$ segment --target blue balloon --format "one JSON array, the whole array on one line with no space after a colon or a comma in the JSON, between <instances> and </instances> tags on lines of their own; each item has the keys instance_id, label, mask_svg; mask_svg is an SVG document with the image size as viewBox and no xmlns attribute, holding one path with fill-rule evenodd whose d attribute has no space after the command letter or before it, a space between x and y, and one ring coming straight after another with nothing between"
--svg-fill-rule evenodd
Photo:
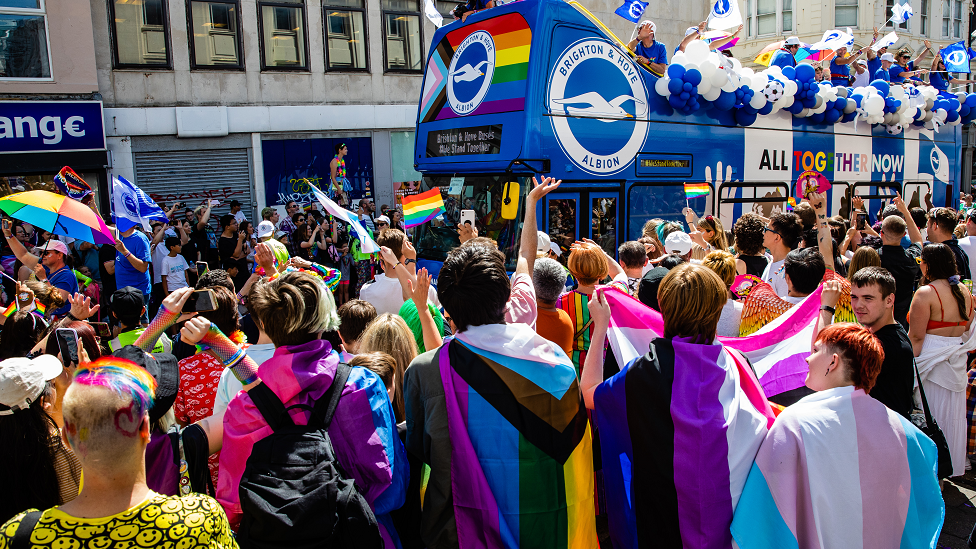
<instances>
[{"instance_id":1,"label":"blue balloon","mask_svg":"<svg viewBox=\"0 0 976 549\"><path fill-rule=\"evenodd\" d=\"M947 111L947 115L946 120L948 122L954 122L960 118L959 114L957 111L953 110L951 111Z\"/></svg>"},{"instance_id":2,"label":"blue balloon","mask_svg":"<svg viewBox=\"0 0 976 549\"><path fill-rule=\"evenodd\" d=\"M815 70L812 65L806 64L799 64L795 69L795 74L796 80L803 82L807 82L815 80Z\"/></svg>"},{"instance_id":3,"label":"blue balloon","mask_svg":"<svg viewBox=\"0 0 976 549\"><path fill-rule=\"evenodd\" d=\"M686 103L686 101L682 99L677 95L671 95L668 99L669 104L676 109L683 107Z\"/></svg>"},{"instance_id":4,"label":"blue balloon","mask_svg":"<svg viewBox=\"0 0 976 549\"><path fill-rule=\"evenodd\" d=\"M950 98L948 101L949 105L949 109L954 111L958 111L960 107L960 103L957 98Z\"/></svg>"},{"instance_id":5,"label":"blue balloon","mask_svg":"<svg viewBox=\"0 0 976 549\"><path fill-rule=\"evenodd\" d=\"M681 93L682 89L682 81L679 79L672 79L668 81L668 89L671 94L676 94Z\"/></svg>"},{"instance_id":6,"label":"blue balloon","mask_svg":"<svg viewBox=\"0 0 976 549\"><path fill-rule=\"evenodd\" d=\"M843 113L840 111L835 109L831 109L824 112L824 121L829 124L833 124L837 122L841 117Z\"/></svg>"},{"instance_id":7,"label":"blue balloon","mask_svg":"<svg viewBox=\"0 0 976 549\"><path fill-rule=\"evenodd\" d=\"M912 125L916 127L920 127L924 126L924 122L922 122L918 120L912 122Z\"/></svg>"},{"instance_id":8,"label":"blue balloon","mask_svg":"<svg viewBox=\"0 0 976 549\"><path fill-rule=\"evenodd\" d=\"M881 79L876 79L869 84L878 90L882 97L887 96L890 90L890 86L889 83Z\"/></svg>"},{"instance_id":9,"label":"blue balloon","mask_svg":"<svg viewBox=\"0 0 976 549\"><path fill-rule=\"evenodd\" d=\"M768 102L758 111L758 114L763 115L767 115L771 113L774 105L774 103L770 102L766 101Z\"/></svg>"},{"instance_id":10,"label":"blue balloon","mask_svg":"<svg viewBox=\"0 0 976 549\"><path fill-rule=\"evenodd\" d=\"M683 101L687 101L691 96L690 92L684 91L679 94L679 96Z\"/></svg>"},{"instance_id":11,"label":"blue balloon","mask_svg":"<svg viewBox=\"0 0 976 549\"><path fill-rule=\"evenodd\" d=\"M688 92L692 90L694 86L690 83L688 82L684 82L682 86L683 91Z\"/></svg>"},{"instance_id":12,"label":"blue balloon","mask_svg":"<svg viewBox=\"0 0 976 549\"><path fill-rule=\"evenodd\" d=\"M860 107L864 97L861 93L857 93L850 96L849 99L854 101L858 108L859 107Z\"/></svg>"},{"instance_id":13,"label":"blue balloon","mask_svg":"<svg viewBox=\"0 0 976 549\"><path fill-rule=\"evenodd\" d=\"M967 94L965 104L971 108L976 106L976 93L969 93L971 94Z\"/></svg>"},{"instance_id":14,"label":"blue balloon","mask_svg":"<svg viewBox=\"0 0 976 549\"><path fill-rule=\"evenodd\" d=\"M852 113L847 113L842 116L841 121L842 122L850 122L854 120L858 113L854 112L850 112Z\"/></svg>"},{"instance_id":15,"label":"blue balloon","mask_svg":"<svg viewBox=\"0 0 976 549\"><path fill-rule=\"evenodd\" d=\"M720 95L714 102L714 107L722 111L728 111L734 107L736 100L736 93L722 90Z\"/></svg>"},{"instance_id":16,"label":"blue balloon","mask_svg":"<svg viewBox=\"0 0 976 549\"><path fill-rule=\"evenodd\" d=\"M838 97L834 104L834 108L842 112L847 106L848 99L844 97Z\"/></svg>"},{"instance_id":17,"label":"blue balloon","mask_svg":"<svg viewBox=\"0 0 976 549\"><path fill-rule=\"evenodd\" d=\"M795 101L787 110L793 114L799 114L804 108L803 104L800 102Z\"/></svg>"},{"instance_id":18,"label":"blue balloon","mask_svg":"<svg viewBox=\"0 0 976 549\"><path fill-rule=\"evenodd\" d=\"M787 66L782 68L782 74L787 78L791 80L796 80L796 71L794 67Z\"/></svg>"},{"instance_id":19,"label":"blue balloon","mask_svg":"<svg viewBox=\"0 0 976 549\"><path fill-rule=\"evenodd\" d=\"M925 116L925 111L922 109L918 109L914 117L914 120L918 121L919 120Z\"/></svg>"},{"instance_id":20,"label":"blue balloon","mask_svg":"<svg viewBox=\"0 0 976 549\"><path fill-rule=\"evenodd\" d=\"M959 113L961 117L965 119L965 118L969 116L972 111L972 109L968 104L964 103L960 108Z\"/></svg>"},{"instance_id":21,"label":"blue balloon","mask_svg":"<svg viewBox=\"0 0 976 549\"><path fill-rule=\"evenodd\" d=\"M756 109L750 105L746 104L740 109L750 114L756 114L758 113L758 109Z\"/></svg>"},{"instance_id":22,"label":"blue balloon","mask_svg":"<svg viewBox=\"0 0 976 549\"><path fill-rule=\"evenodd\" d=\"M816 124L822 124L824 121L825 117L825 113L813 113L809 118L810 121Z\"/></svg>"},{"instance_id":23,"label":"blue balloon","mask_svg":"<svg viewBox=\"0 0 976 549\"><path fill-rule=\"evenodd\" d=\"M702 81L702 76L698 69L691 69L686 71L683 80L686 82L690 82L693 86L697 86Z\"/></svg>"},{"instance_id":24,"label":"blue balloon","mask_svg":"<svg viewBox=\"0 0 976 549\"><path fill-rule=\"evenodd\" d=\"M685 73L685 69L682 65L678 64L672 64L668 66L667 73L670 78L675 79L682 79Z\"/></svg>"},{"instance_id":25,"label":"blue balloon","mask_svg":"<svg viewBox=\"0 0 976 549\"><path fill-rule=\"evenodd\" d=\"M735 112L735 119L737 123L742 126L750 126L756 122L757 118L757 113L749 113L741 109Z\"/></svg>"}]
</instances>

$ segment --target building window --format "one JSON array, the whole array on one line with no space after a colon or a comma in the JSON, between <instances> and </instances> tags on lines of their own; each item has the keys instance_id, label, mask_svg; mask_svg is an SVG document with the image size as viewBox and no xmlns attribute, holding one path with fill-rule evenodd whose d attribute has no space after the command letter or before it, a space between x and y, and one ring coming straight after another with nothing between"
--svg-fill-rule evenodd
<instances>
[{"instance_id":1,"label":"building window","mask_svg":"<svg viewBox=\"0 0 976 549\"><path fill-rule=\"evenodd\" d=\"M793 23L792 0L783 0L782 23L782 29L783 33L792 32L793 28Z\"/></svg>"},{"instance_id":2,"label":"building window","mask_svg":"<svg viewBox=\"0 0 976 549\"><path fill-rule=\"evenodd\" d=\"M746 0L746 28L747 36L755 36L753 29L753 0Z\"/></svg>"},{"instance_id":3,"label":"building window","mask_svg":"<svg viewBox=\"0 0 976 549\"><path fill-rule=\"evenodd\" d=\"M942 31L943 37L954 38L961 38L962 16L962 0L943 0L942 5L942 12L943 20Z\"/></svg>"},{"instance_id":4,"label":"building window","mask_svg":"<svg viewBox=\"0 0 976 549\"><path fill-rule=\"evenodd\" d=\"M193 68L217 69L222 68L243 69L243 63L239 28L239 4L232 2L200 1L193 0L189 4L189 16L191 36L190 44Z\"/></svg>"},{"instance_id":5,"label":"building window","mask_svg":"<svg viewBox=\"0 0 976 549\"><path fill-rule=\"evenodd\" d=\"M145 67L168 68L170 64L168 26L168 19L165 0L111 0L110 5L114 22L114 41L116 66L120 68L133 67Z\"/></svg>"},{"instance_id":6,"label":"building window","mask_svg":"<svg viewBox=\"0 0 976 549\"><path fill-rule=\"evenodd\" d=\"M43 0L0 0L0 79L44 78L51 78L46 19Z\"/></svg>"},{"instance_id":7,"label":"building window","mask_svg":"<svg viewBox=\"0 0 976 549\"><path fill-rule=\"evenodd\" d=\"M891 17L893 7L896 5L904 4L908 3L908 0L886 0L886 15L885 13L886 20ZM894 29L908 30L908 21L900 24L896 24L892 22L887 23L887 25L891 25Z\"/></svg>"},{"instance_id":8,"label":"building window","mask_svg":"<svg viewBox=\"0 0 976 549\"><path fill-rule=\"evenodd\" d=\"M858 18L858 4L857 0L835 0L835 27L856 27Z\"/></svg>"},{"instance_id":9,"label":"building window","mask_svg":"<svg viewBox=\"0 0 976 549\"><path fill-rule=\"evenodd\" d=\"M304 3L300 2L258 2L261 41L262 47L262 69L279 70L307 70L307 45L306 41Z\"/></svg>"},{"instance_id":10,"label":"building window","mask_svg":"<svg viewBox=\"0 0 976 549\"><path fill-rule=\"evenodd\" d=\"M452 13L459 3L445 0L435 0L435 6L444 19L444 25L454 21L455 19ZM498 5L497 0L495 5Z\"/></svg>"},{"instance_id":11,"label":"building window","mask_svg":"<svg viewBox=\"0 0 976 549\"><path fill-rule=\"evenodd\" d=\"M386 71L406 71L417 72L421 71L423 58L421 28L421 20L419 0L382 0L385 37Z\"/></svg>"},{"instance_id":12,"label":"building window","mask_svg":"<svg viewBox=\"0 0 976 549\"><path fill-rule=\"evenodd\" d=\"M327 0L324 8L327 56L327 70L367 70L367 42L365 26L365 13L364 0Z\"/></svg>"},{"instance_id":13,"label":"building window","mask_svg":"<svg viewBox=\"0 0 976 549\"><path fill-rule=\"evenodd\" d=\"M759 35L765 35L776 34L776 0L758 0L757 5L757 26Z\"/></svg>"},{"instance_id":14,"label":"building window","mask_svg":"<svg viewBox=\"0 0 976 549\"><path fill-rule=\"evenodd\" d=\"M928 30L929 20L929 0L919 0L919 10L920 32L921 37L928 36L929 28Z\"/></svg>"}]
</instances>

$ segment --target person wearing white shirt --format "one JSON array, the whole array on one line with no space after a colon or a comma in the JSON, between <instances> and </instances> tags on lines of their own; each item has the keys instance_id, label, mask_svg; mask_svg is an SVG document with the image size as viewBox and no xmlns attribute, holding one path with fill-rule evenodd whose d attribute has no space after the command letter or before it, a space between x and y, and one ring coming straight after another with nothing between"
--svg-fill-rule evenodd
<instances>
[{"instance_id":1,"label":"person wearing white shirt","mask_svg":"<svg viewBox=\"0 0 976 549\"><path fill-rule=\"evenodd\" d=\"M376 239L377 244L387 249L393 254L389 257L384 253L382 263L384 273L376 275L373 281L363 286L360 292L360 298L373 304L377 311L377 315L388 313L395 315L399 314L400 308L406 300L403 287L396 274L396 269L401 266L412 272L416 271L416 252L406 239L405 234L397 229L386 229ZM428 289L429 301L439 308L440 304L434 287ZM412 257L406 257L405 252L410 253Z\"/></svg>"},{"instance_id":2,"label":"person wearing white shirt","mask_svg":"<svg viewBox=\"0 0 976 549\"><path fill-rule=\"evenodd\" d=\"M969 211L966 220L966 228L967 236L963 237L958 240L958 246L969 256L970 266L976 266L976 208Z\"/></svg>"},{"instance_id":3,"label":"person wearing white shirt","mask_svg":"<svg viewBox=\"0 0 976 549\"><path fill-rule=\"evenodd\" d=\"M229 204L230 208L230 213L234 216L236 221L239 225L247 220L245 213L243 212L241 203L237 200L231 200Z\"/></svg>"},{"instance_id":4,"label":"person wearing white shirt","mask_svg":"<svg viewBox=\"0 0 976 549\"><path fill-rule=\"evenodd\" d=\"M785 263L786 257L799 243L802 237L802 227L799 217L792 213L777 213L772 216L767 224L762 244L772 253L772 261L766 268L761 278L765 282L769 283L778 296L786 298L789 294L789 287L786 280Z\"/></svg>"}]
</instances>

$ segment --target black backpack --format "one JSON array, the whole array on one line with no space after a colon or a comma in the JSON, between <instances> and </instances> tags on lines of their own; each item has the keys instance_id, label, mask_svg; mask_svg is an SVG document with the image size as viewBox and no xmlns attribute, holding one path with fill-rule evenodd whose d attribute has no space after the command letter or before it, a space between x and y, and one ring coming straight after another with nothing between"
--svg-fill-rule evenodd
<instances>
[{"instance_id":1,"label":"black backpack","mask_svg":"<svg viewBox=\"0 0 976 549\"><path fill-rule=\"evenodd\" d=\"M375 517L368 503L339 465L329 436L328 430L350 370L347 364L339 363L334 381L326 393L311 407L299 404L286 409L280 399L262 382L247 393L274 432L254 445L240 482L239 493L243 515L236 540L241 548L282 548L293 549L316 548L382 548L383 544ZM287 411L296 407L311 409L311 416L307 425L295 425Z\"/></svg>"}]
</instances>

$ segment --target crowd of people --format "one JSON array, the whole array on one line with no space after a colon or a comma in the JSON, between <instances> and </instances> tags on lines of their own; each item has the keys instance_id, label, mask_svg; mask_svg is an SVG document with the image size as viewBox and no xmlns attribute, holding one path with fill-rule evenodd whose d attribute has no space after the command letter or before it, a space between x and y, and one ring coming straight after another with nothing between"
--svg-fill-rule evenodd
<instances>
[{"instance_id":1,"label":"crowd of people","mask_svg":"<svg viewBox=\"0 0 976 549\"><path fill-rule=\"evenodd\" d=\"M556 252L536 221L537 203L561 184L546 177L527 193L513 274L497 244L468 222L458 227L460 245L449 252L436 278L416 264L416 251L398 219L374 213L365 199L357 212L381 248L377 255L362 254L358 238L334 220L287 204L287 220L266 209L254 233L238 210L222 218L220 232L209 230L210 203L146 232L129 226L112 246L99 248L5 219L3 234L9 254L0 340L0 455L3 459L0 546L67 547L148 547L174 541L181 547L357 546L390 548L663 546L714 547L935 547L944 516L940 479L963 474L976 447L968 352L975 350L970 265L976 255L976 210L965 196L961 208L910 209L899 197L876 213L854 196L850 217L829 216L826 196L813 193L791 210L766 218L747 212L727 231L719 219L684 210L685 223L651 219L638 240L623 242L613 255L591 240L575 242L567 255ZM811 304L816 308L805 380L772 395L736 342L768 339L777 317ZM638 359L623 364L609 343L619 298L661 320L654 338ZM942 431L913 424L913 412L922 406ZM222 268L209 265L215 249Z\"/></svg>"}]
</instances>

